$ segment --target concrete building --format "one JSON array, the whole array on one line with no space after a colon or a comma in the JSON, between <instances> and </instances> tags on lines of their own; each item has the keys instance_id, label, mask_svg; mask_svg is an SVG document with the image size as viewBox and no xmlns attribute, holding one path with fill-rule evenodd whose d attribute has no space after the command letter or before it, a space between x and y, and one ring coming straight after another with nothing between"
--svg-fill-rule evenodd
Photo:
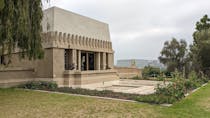
<instances>
[{"instance_id":1,"label":"concrete building","mask_svg":"<svg viewBox=\"0 0 210 118\"><path fill-rule=\"evenodd\" d=\"M158 68L165 69L165 66L162 64L157 60L151 60L137 59L124 59L122 60L117 60L117 66L120 67L131 67L134 61L136 66L136 67L142 69L146 66L150 66Z\"/></svg>"},{"instance_id":2,"label":"concrete building","mask_svg":"<svg viewBox=\"0 0 210 118\"><path fill-rule=\"evenodd\" d=\"M29 61L24 59L20 60L18 56L19 52L15 52L12 56L12 62L7 68L3 67L0 68L0 87L6 87L16 85L24 82L37 80L50 81L55 81L59 86L74 87L81 87L84 85L96 83L101 83L118 79L117 74L113 67L114 61L114 52L112 48L112 43L110 39L108 24L86 17L55 7L53 7L44 11L43 26L43 37L42 44L45 51L45 55L43 60Z\"/></svg>"}]
</instances>

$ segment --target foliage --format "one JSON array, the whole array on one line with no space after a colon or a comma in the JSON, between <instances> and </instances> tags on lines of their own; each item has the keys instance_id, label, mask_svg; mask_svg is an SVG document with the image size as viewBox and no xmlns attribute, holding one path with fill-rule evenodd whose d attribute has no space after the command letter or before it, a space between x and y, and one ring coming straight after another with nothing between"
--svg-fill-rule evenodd
<instances>
[{"instance_id":1,"label":"foliage","mask_svg":"<svg viewBox=\"0 0 210 118\"><path fill-rule=\"evenodd\" d=\"M156 94L160 96L171 97L177 100L179 100L184 97L185 91L184 83L180 83L182 82L178 83L173 83L169 84L165 87L160 87L159 85L156 89Z\"/></svg>"},{"instance_id":2,"label":"foliage","mask_svg":"<svg viewBox=\"0 0 210 118\"><path fill-rule=\"evenodd\" d=\"M166 70L163 70L162 73L163 75L161 76L165 76L167 78L172 78L173 74L173 73Z\"/></svg>"},{"instance_id":3,"label":"foliage","mask_svg":"<svg viewBox=\"0 0 210 118\"><path fill-rule=\"evenodd\" d=\"M160 62L167 66L167 70L170 72L172 72L176 70L176 68L179 72L183 72L184 69L187 62L187 48L186 50L187 44L185 40L176 41L178 40L174 38L170 41L171 42L167 41L164 44L164 46L161 52L161 56L159 58Z\"/></svg>"},{"instance_id":4,"label":"foliage","mask_svg":"<svg viewBox=\"0 0 210 118\"><path fill-rule=\"evenodd\" d=\"M173 82L168 84L169 85L163 86L158 85L156 89L156 94L159 96L163 96L167 98L168 96L168 99L173 99L173 101L175 101L179 100L184 97L186 93L201 86L203 84L207 82L207 79L205 77L201 77L204 79L198 79L198 77L195 72L192 71L189 75L189 78L187 79L183 78L179 72L175 72L174 75L174 77Z\"/></svg>"},{"instance_id":5,"label":"foliage","mask_svg":"<svg viewBox=\"0 0 210 118\"><path fill-rule=\"evenodd\" d=\"M53 82L41 81L31 81L33 82L29 82L25 84L18 86L20 88L33 89L37 89L40 90L38 89L45 90L53 90L58 88L57 84Z\"/></svg>"},{"instance_id":6,"label":"foliage","mask_svg":"<svg viewBox=\"0 0 210 118\"><path fill-rule=\"evenodd\" d=\"M208 18L208 15L204 15L196 24L196 30L193 34L193 39L194 39L193 43L190 47L190 55L192 59L193 67L193 68L197 73L197 74L201 75L201 73L207 74L209 78L210 76L210 54L209 56L210 48L210 18Z\"/></svg>"},{"instance_id":7,"label":"foliage","mask_svg":"<svg viewBox=\"0 0 210 118\"><path fill-rule=\"evenodd\" d=\"M161 69L150 66L145 66L142 72L142 76L145 78L150 77L158 77L160 74L160 70Z\"/></svg>"},{"instance_id":8,"label":"foliage","mask_svg":"<svg viewBox=\"0 0 210 118\"><path fill-rule=\"evenodd\" d=\"M19 88L33 89L40 90L44 90L60 92L65 93L77 94L86 95L95 96L106 97L122 99L131 100L135 100L140 102L144 102L160 104L165 103L172 103L176 101L177 99L171 97L166 95L157 94L157 93L149 95L130 94L128 93L115 92L108 90L104 90L100 91L96 90L92 90L79 88L75 88L63 87L57 88L57 84L50 82L39 81L35 82L30 82L19 86Z\"/></svg>"},{"instance_id":9,"label":"foliage","mask_svg":"<svg viewBox=\"0 0 210 118\"><path fill-rule=\"evenodd\" d=\"M26 55L30 60L33 59L39 59L43 57L43 51L41 43L41 36L42 28L41 23L43 14L42 11L42 7L41 0L1 0L0 3L0 33L0 56L4 55L8 55L9 60L7 64L11 62L11 55L17 47L21 52L20 57L24 58Z\"/></svg>"},{"instance_id":10,"label":"foliage","mask_svg":"<svg viewBox=\"0 0 210 118\"><path fill-rule=\"evenodd\" d=\"M4 7L4 0L0 0L0 12Z\"/></svg>"}]
</instances>

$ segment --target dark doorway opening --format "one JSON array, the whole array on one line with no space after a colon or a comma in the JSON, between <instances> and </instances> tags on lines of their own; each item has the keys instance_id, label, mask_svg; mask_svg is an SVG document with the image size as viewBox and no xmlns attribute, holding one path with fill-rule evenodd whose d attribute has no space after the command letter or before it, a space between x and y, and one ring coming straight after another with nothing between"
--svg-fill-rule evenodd
<instances>
[{"instance_id":1,"label":"dark doorway opening","mask_svg":"<svg viewBox=\"0 0 210 118\"><path fill-rule=\"evenodd\" d=\"M64 52L64 62L65 70L70 70L70 60L69 62L70 50L69 49L65 49Z\"/></svg>"},{"instance_id":2,"label":"dark doorway opening","mask_svg":"<svg viewBox=\"0 0 210 118\"><path fill-rule=\"evenodd\" d=\"M81 55L81 70L83 71L90 70L94 70L95 69L94 65L95 66L94 62L95 54L92 52L82 52Z\"/></svg>"},{"instance_id":3,"label":"dark doorway opening","mask_svg":"<svg viewBox=\"0 0 210 118\"><path fill-rule=\"evenodd\" d=\"M2 65L6 64L4 62L4 56L2 56L4 55L0 56L0 64Z\"/></svg>"},{"instance_id":4,"label":"dark doorway opening","mask_svg":"<svg viewBox=\"0 0 210 118\"><path fill-rule=\"evenodd\" d=\"M89 55L89 60L88 58L89 62L89 69L87 70L94 70L94 64L95 66L94 61L94 53L89 53L88 57Z\"/></svg>"}]
</instances>

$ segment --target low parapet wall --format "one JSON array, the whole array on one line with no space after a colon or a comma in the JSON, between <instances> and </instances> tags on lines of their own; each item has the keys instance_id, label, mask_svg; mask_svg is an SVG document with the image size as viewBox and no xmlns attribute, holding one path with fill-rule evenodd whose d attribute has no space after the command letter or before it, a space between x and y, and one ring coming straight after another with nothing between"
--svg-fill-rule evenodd
<instances>
[{"instance_id":1,"label":"low parapet wall","mask_svg":"<svg viewBox=\"0 0 210 118\"><path fill-rule=\"evenodd\" d=\"M95 83L100 84L100 83L103 84L105 82L117 80L120 78L117 75L116 71L115 71L111 69L112 70L108 70L92 71L65 71L64 74L64 83L65 85L63 86L70 87L80 87L84 85L93 84L97 84Z\"/></svg>"},{"instance_id":2,"label":"low parapet wall","mask_svg":"<svg viewBox=\"0 0 210 118\"><path fill-rule=\"evenodd\" d=\"M126 79L138 76L138 77L142 77L141 69L128 67L114 67L114 68L117 72L120 78L122 79Z\"/></svg>"},{"instance_id":3,"label":"low parapet wall","mask_svg":"<svg viewBox=\"0 0 210 118\"><path fill-rule=\"evenodd\" d=\"M35 74L34 69L24 68L9 68L5 69L0 69L0 87L3 88L9 87L21 84L29 81L33 81L35 76Z\"/></svg>"}]
</instances>

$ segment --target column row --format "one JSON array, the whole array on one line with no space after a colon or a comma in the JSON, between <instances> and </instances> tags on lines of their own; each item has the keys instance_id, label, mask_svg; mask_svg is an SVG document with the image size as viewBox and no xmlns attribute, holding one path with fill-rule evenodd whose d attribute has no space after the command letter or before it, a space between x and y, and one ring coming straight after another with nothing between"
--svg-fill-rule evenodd
<instances>
[{"instance_id":1,"label":"column row","mask_svg":"<svg viewBox=\"0 0 210 118\"><path fill-rule=\"evenodd\" d=\"M113 53L99 52L89 52L73 49L72 49L71 53L72 55L69 60L70 60L70 61L74 66L74 70L103 70L112 69L113 67L113 63L114 65L113 61L114 61ZM86 58L83 58L84 57Z\"/></svg>"}]
</instances>

